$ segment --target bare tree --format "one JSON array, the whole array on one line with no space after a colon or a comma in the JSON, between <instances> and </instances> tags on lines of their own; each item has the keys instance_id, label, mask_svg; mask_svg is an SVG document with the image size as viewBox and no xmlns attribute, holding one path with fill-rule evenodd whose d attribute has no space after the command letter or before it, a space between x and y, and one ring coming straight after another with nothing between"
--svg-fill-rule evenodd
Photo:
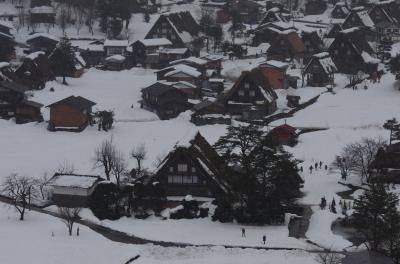
<instances>
[{"instance_id":1,"label":"bare tree","mask_svg":"<svg viewBox=\"0 0 400 264\"><path fill-rule=\"evenodd\" d=\"M60 174L73 174L75 172L75 168L73 164L65 160L65 161L62 162L57 165L59 166L55 169L55 173Z\"/></svg>"},{"instance_id":2,"label":"bare tree","mask_svg":"<svg viewBox=\"0 0 400 264\"><path fill-rule=\"evenodd\" d=\"M65 35L65 31L67 27L68 21L68 17L67 10L63 7L61 7L61 9L59 17L59 23L58 23L64 35Z\"/></svg>"},{"instance_id":3,"label":"bare tree","mask_svg":"<svg viewBox=\"0 0 400 264\"><path fill-rule=\"evenodd\" d=\"M328 251L327 252L321 253L318 254L315 259L318 263L323 264L340 264L341 262L342 257L339 254Z\"/></svg>"},{"instance_id":4,"label":"bare tree","mask_svg":"<svg viewBox=\"0 0 400 264\"><path fill-rule=\"evenodd\" d=\"M371 165L374 160L379 149L385 145L385 141L380 138L364 138L360 141L346 145L341 156L350 158L350 164L351 170L360 175L362 183L365 179L368 183L370 179L370 171Z\"/></svg>"},{"instance_id":5,"label":"bare tree","mask_svg":"<svg viewBox=\"0 0 400 264\"><path fill-rule=\"evenodd\" d=\"M145 145L143 144L139 144L141 145L136 146L132 149L130 153L131 157L135 159L137 163L137 174L140 174L142 170L142 161L146 159L147 151L146 153Z\"/></svg>"},{"instance_id":6,"label":"bare tree","mask_svg":"<svg viewBox=\"0 0 400 264\"><path fill-rule=\"evenodd\" d=\"M105 140L97 147L95 151L94 164L95 167L103 167L107 180L110 180L110 175L113 169L115 162L116 152L116 148L113 142L112 138Z\"/></svg>"},{"instance_id":7,"label":"bare tree","mask_svg":"<svg viewBox=\"0 0 400 264\"><path fill-rule=\"evenodd\" d=\"M118 188L120 185L121 178L127 171L127 165L122 153L120 152L116 152L114 159L114 163L111 172L114 177L115 177L117 184Z\"/></svg>"},{"instance_id":8,"label":"bare tree","mask_svg":"<svg viewBox=\"0 0 400 264\"><path fill-rule=\"evenodd\" d=\"M333 167L340 170L342 177L342 178L346 179L348 175L352 170L353 168L353 164L352 157L347 155L344 153L343 152L343 156L336 156L335 160L332 165L333 165Z\"/></svg>"},{"instance_id":9,"label":"bare tree","mask_svg":"<svg viewBox=\"0 0 400 264\"><path fill-rule=\"evenodd\" d=\"M36 181L36 185L38 186L42 200L45 200L44 189L44 188L46 185L49 179L48 173L46 172L45 171L41 178L37 179Z\"/></svg>"},{"instance_id":10,"label":"bare tree","mask_svg":"<svg viewBox=\"0 0 400 264\"><path fill-rule=\"evenodd\" d=\"M70 236L72 236L73 226L74 225L76 221L80 219L79 214L81 210L81 208L74 208L62 207L58 207L58 211L61 217L61 221L67 226L69 233Z\"/></svg>"},{"instance_id":11,"label":"bare tree","mask_svg":"<svg viewBox=\"0 0 400 264\"><path fill-rule=\"evenodd\" d=\"M11 200L13 201L13 205L17 210L20 214L20 221L24 220L25 211L27 206L30 205L31 199L37 197L37 190L35 187L36 182L34 178L24 176L20 176L17 174L12 174L7 177L2 185L2 191L6 193Z\"/></svg>"}]
</instances>

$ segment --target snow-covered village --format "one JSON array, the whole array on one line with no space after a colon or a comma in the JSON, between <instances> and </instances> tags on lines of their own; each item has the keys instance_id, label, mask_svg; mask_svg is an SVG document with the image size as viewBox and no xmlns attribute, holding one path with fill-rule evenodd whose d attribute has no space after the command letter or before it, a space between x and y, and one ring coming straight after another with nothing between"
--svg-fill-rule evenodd
<instances>
[{"instance_id":1,"label":"snow-covered village","mask_svg":"<svg viewBox=\"0 0 400 264\"><path fill-rule=\"evenodd\" d=\"M400 264L400 2L395 0L15 0L0 0L0 264L131 264L225 264Z\"/></svg>"}]
</instances>

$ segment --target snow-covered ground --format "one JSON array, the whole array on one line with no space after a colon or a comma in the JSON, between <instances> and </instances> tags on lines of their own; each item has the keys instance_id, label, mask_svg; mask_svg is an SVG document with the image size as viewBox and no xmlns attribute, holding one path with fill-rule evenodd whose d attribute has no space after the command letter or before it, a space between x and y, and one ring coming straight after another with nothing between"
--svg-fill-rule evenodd
<instances>
[{"instance_id":1,"label":"snow-covered ground","mask_svg":"<svg viewBox=\"0 0 400 264\"><path fill-rule=\"evenodd\" d=\"M1 250L0 263L17 264L28 263L39 264L93 263L101 264L124 263L136 255L140 255L139 259L134 262L140 264L179 264L184 263L203 264L216 263L220 264L229 263L235 263L239 264L245 262L250 264L263 263L272 264L276 263L295 264L316 264L315 255L302 251L270 251L246 249L226 249L222 247L210 247L166 248L158 246L148 245L139 246L112 242L83 226L74 225L74 236L70 237L66 227L59 219L49 216L33 212L27 212L25 221L19 221L16 211L8 206L0 204L0 246ZM75 235L76 229L79 226L80 236Z\"/></svg>"}]
</instances>

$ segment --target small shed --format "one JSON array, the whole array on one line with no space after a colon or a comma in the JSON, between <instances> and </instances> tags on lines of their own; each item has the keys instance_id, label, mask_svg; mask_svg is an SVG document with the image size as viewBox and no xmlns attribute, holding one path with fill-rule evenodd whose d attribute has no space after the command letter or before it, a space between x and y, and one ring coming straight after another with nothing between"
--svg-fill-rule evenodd
<instances>
[{"instance_id":1,"label":"small shed","mask_svg":"<svg viewBox=\"0 0 400 264\"><path fill-rule=\"evenodd\" d=\"M92 108L96 103L89 100L80 96L71 96L64 99L54 103L47 106L50 110L49 130L54 131L59 130L70 131L74 131L79 132L85 129L87 125L91 122L91 116Z\"/></svg>"},{"instance_id":2,"label":"small shed","mask_svg":"<svg viewBox=\"0 0 400 264\"><path fill-rule=\"evenodd\" d=\"M105 180L99 176L89 175L67 174L60 174L56 173L45 185L45 192L48 200L50 200L58 206L69 207L87 207L88 205L90 195L92 194L99 182Z\"/></svg>"},{"instance_id":3,"label":"small shed","mask_svg":"<svg viewBox=\"0 0 400 264\"><path fill-rule=\"evenodd\" d=\"M273 144L280 145L288 145L292 146L296 143L296 139L298 135L298 130L295 128L287 124L283 124L274 128L270 131L268 135L273 143Z\"/></svg>"}]
</instances>

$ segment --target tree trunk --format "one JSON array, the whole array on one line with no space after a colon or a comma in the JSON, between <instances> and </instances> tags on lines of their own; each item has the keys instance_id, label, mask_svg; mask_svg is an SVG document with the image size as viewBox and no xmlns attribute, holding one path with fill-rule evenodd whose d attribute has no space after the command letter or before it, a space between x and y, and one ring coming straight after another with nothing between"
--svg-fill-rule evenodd
<instances>
[{"instance_id":1,"label":"tree trunk","mask_svg":"<svg viewBox=\"0 0 400 264\"><path fill-rule=\"evenodd\" d=\"M66 76L64 72L63 77L62 85L63 84L64 85L68 85L68 83L66 81Z\"/></svg>"}]
</instances>

